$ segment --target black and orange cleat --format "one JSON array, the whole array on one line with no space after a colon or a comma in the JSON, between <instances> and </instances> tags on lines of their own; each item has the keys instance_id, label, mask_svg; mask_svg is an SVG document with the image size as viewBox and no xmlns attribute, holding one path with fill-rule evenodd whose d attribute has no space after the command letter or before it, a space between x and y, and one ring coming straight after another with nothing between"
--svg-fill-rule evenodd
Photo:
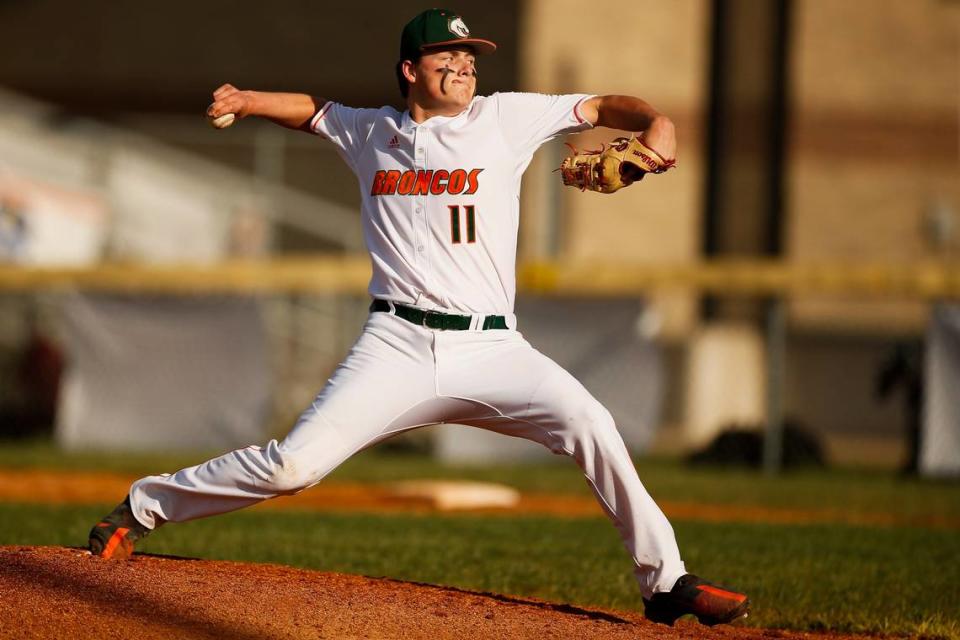
<instances>
[{"instance_id":1,"label":"black and orange cleat","mask_svg":"<svg viewBox=\"0 0 960 640\"><path fill-rule=\"evenodd\" d=\"M127 559L133 554L135 541L144 538L152 531L140 523L134 518L128 497L90 530L88 545L92 554L106 559L123 560Z\"/></svg>"},{"instance_id":2,"label":"black and orange cleat","mask_svg":"<svg viewBox=\"0 0 960 640\"><path fill-rule=\"evenodd\" d=\"M671 591L656 593L649 599L644 599L646 617L651 621L672 626L677 619L688 614L696 616L700 623L710 626L727 623L748 615L750 602L747 596L713 584L691 574L686 574L677 580Z\"/></svg>"}]
</instances>

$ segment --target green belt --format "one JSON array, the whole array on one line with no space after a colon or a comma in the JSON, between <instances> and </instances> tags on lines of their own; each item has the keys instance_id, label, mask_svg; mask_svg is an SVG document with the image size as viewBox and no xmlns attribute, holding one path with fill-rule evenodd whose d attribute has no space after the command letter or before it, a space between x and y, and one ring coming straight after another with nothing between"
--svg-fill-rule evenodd
<instances>
[{"instance_id":1,"label":"green belt","mask_svg":"<svg viewBox=\"0 0 960 640\"><path fill-rule=\"evenodd\" d=\"M451 330L469 330L471 325L472 316L451 314L422 310L397 303L393 303L393 314L414 324L434 329ZM485 316L481 329L485 330L494 329L508 329L504 316L492 316ZM370 307L370 312L391 312L390 303L384 300L374 299Z\"/></svg>"}]
</instances>

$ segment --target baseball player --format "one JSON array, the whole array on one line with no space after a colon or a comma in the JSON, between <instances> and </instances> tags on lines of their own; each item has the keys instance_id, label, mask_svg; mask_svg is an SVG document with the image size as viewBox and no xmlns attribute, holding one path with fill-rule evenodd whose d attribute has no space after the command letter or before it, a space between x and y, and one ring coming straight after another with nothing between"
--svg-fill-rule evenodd
<instances>
[{"instance_id":1,"label":"baseball player","mask_svg":"<svg viewBox=\"0 0 960 640\"><path fill-rule=\"evenodd\" d=\"M433 8L416 16L402 31L397 78L408 109L358 109L309 95L242 91L228 84L217 89L207 113L216 126L227 126L236 118L256 116L327 139L357 176L362 202L362 224L372 264L370 315L350 352L284 440L237 450L176 473L145 477L133 483L125 500L90 531L90 551L105 558L128 558L136 541L160 525L223 513L312 487L351 455L398 433L426 425L454 422L531 440L573 458L621 536L631 558L649 619L669 624L686 613L706 624L726 623L747 614L748 597L687 574L669 522L643 487L609 412L570 374L531 346L517 330L514 306L520 180L536 149L551 138L600 126L642 133L639 139L615 141L610 150L620 156L581 155L564 164L564 182L604 192L595 179L621 163L614 178L624 184L671 166L676 151L673 124L642 99L623 96L508 94L477 96L477 56L494 53L495 43L472 36L463 19L453 11ZM631 167L624 153L638 159Z\"/></svg>"}]
</instances>

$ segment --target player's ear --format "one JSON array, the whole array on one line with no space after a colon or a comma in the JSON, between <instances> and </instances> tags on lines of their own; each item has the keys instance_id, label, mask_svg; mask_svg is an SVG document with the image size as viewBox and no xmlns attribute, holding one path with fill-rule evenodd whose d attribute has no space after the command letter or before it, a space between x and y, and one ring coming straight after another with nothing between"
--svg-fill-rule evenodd
<instances>
[{"instance_id":1,"label":"player's ear","mask_svg":"<svg viewBox=\"0 0 960 640\"><path fill-rule=\"evenodd\" d=\"M409 60L403 60L401 63L401 72L403 76L408 82L412 83L416 81L416 65L413 61Z\"/></svg>"}]
</instances>

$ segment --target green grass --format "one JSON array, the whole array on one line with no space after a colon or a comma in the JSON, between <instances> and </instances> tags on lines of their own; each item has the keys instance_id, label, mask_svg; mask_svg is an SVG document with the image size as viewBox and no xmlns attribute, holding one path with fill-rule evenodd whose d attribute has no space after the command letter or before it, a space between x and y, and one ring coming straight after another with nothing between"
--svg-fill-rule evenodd
<instances>
[{"instance_id":1,"label":"green grass","mask_svg":"<svg viewBox=\"0 0 960 640\"><path fill-rule=\"evenodd\" d=\"M647 489L657 500L792 509L834 509L853 514L889 513L904 519L945 518L960 519L960 482L938 482L904 478L892 472L870 469L831 469L788 472L778 477L768 477L757 471L739 469L691 468L673 459L639 458L636 467ZM454 478L501 482L525 491L586 495L590 493L579 471L569 459L559 458L530 465L517 464L479 467L444 465L423 455L387 455L377 448L353 457L331 474L329 481L377 483L414 478ZM215 454L116 454L93 452L64 454L46 442L0 442L0 467L41 467L69 470L113 471L141 475L171 471L200 462Z\"/></svg>"},{"instance_id":2,"label":"green grass","mask_svg":"<svg viewBox=\"0 0 960 640\"><path fill-rule=\"evenodd\" d=\"M142 551L207 558L268 562L537 597L581 605L640 610L641 604L625 553L611 525L603 518L500 517L342 514L248 511L162 528L140 546ZM680 521L673 523L689 569L746 590L755 602L749 625L797 629L908 634L960 639L960 614L956 605L960 597L960 537L957 532L922 528L804 525L711 524ZM0 544L83 545L89 525L111 505L62 507L0 504Z\"/></svg>"}]
</instances>

